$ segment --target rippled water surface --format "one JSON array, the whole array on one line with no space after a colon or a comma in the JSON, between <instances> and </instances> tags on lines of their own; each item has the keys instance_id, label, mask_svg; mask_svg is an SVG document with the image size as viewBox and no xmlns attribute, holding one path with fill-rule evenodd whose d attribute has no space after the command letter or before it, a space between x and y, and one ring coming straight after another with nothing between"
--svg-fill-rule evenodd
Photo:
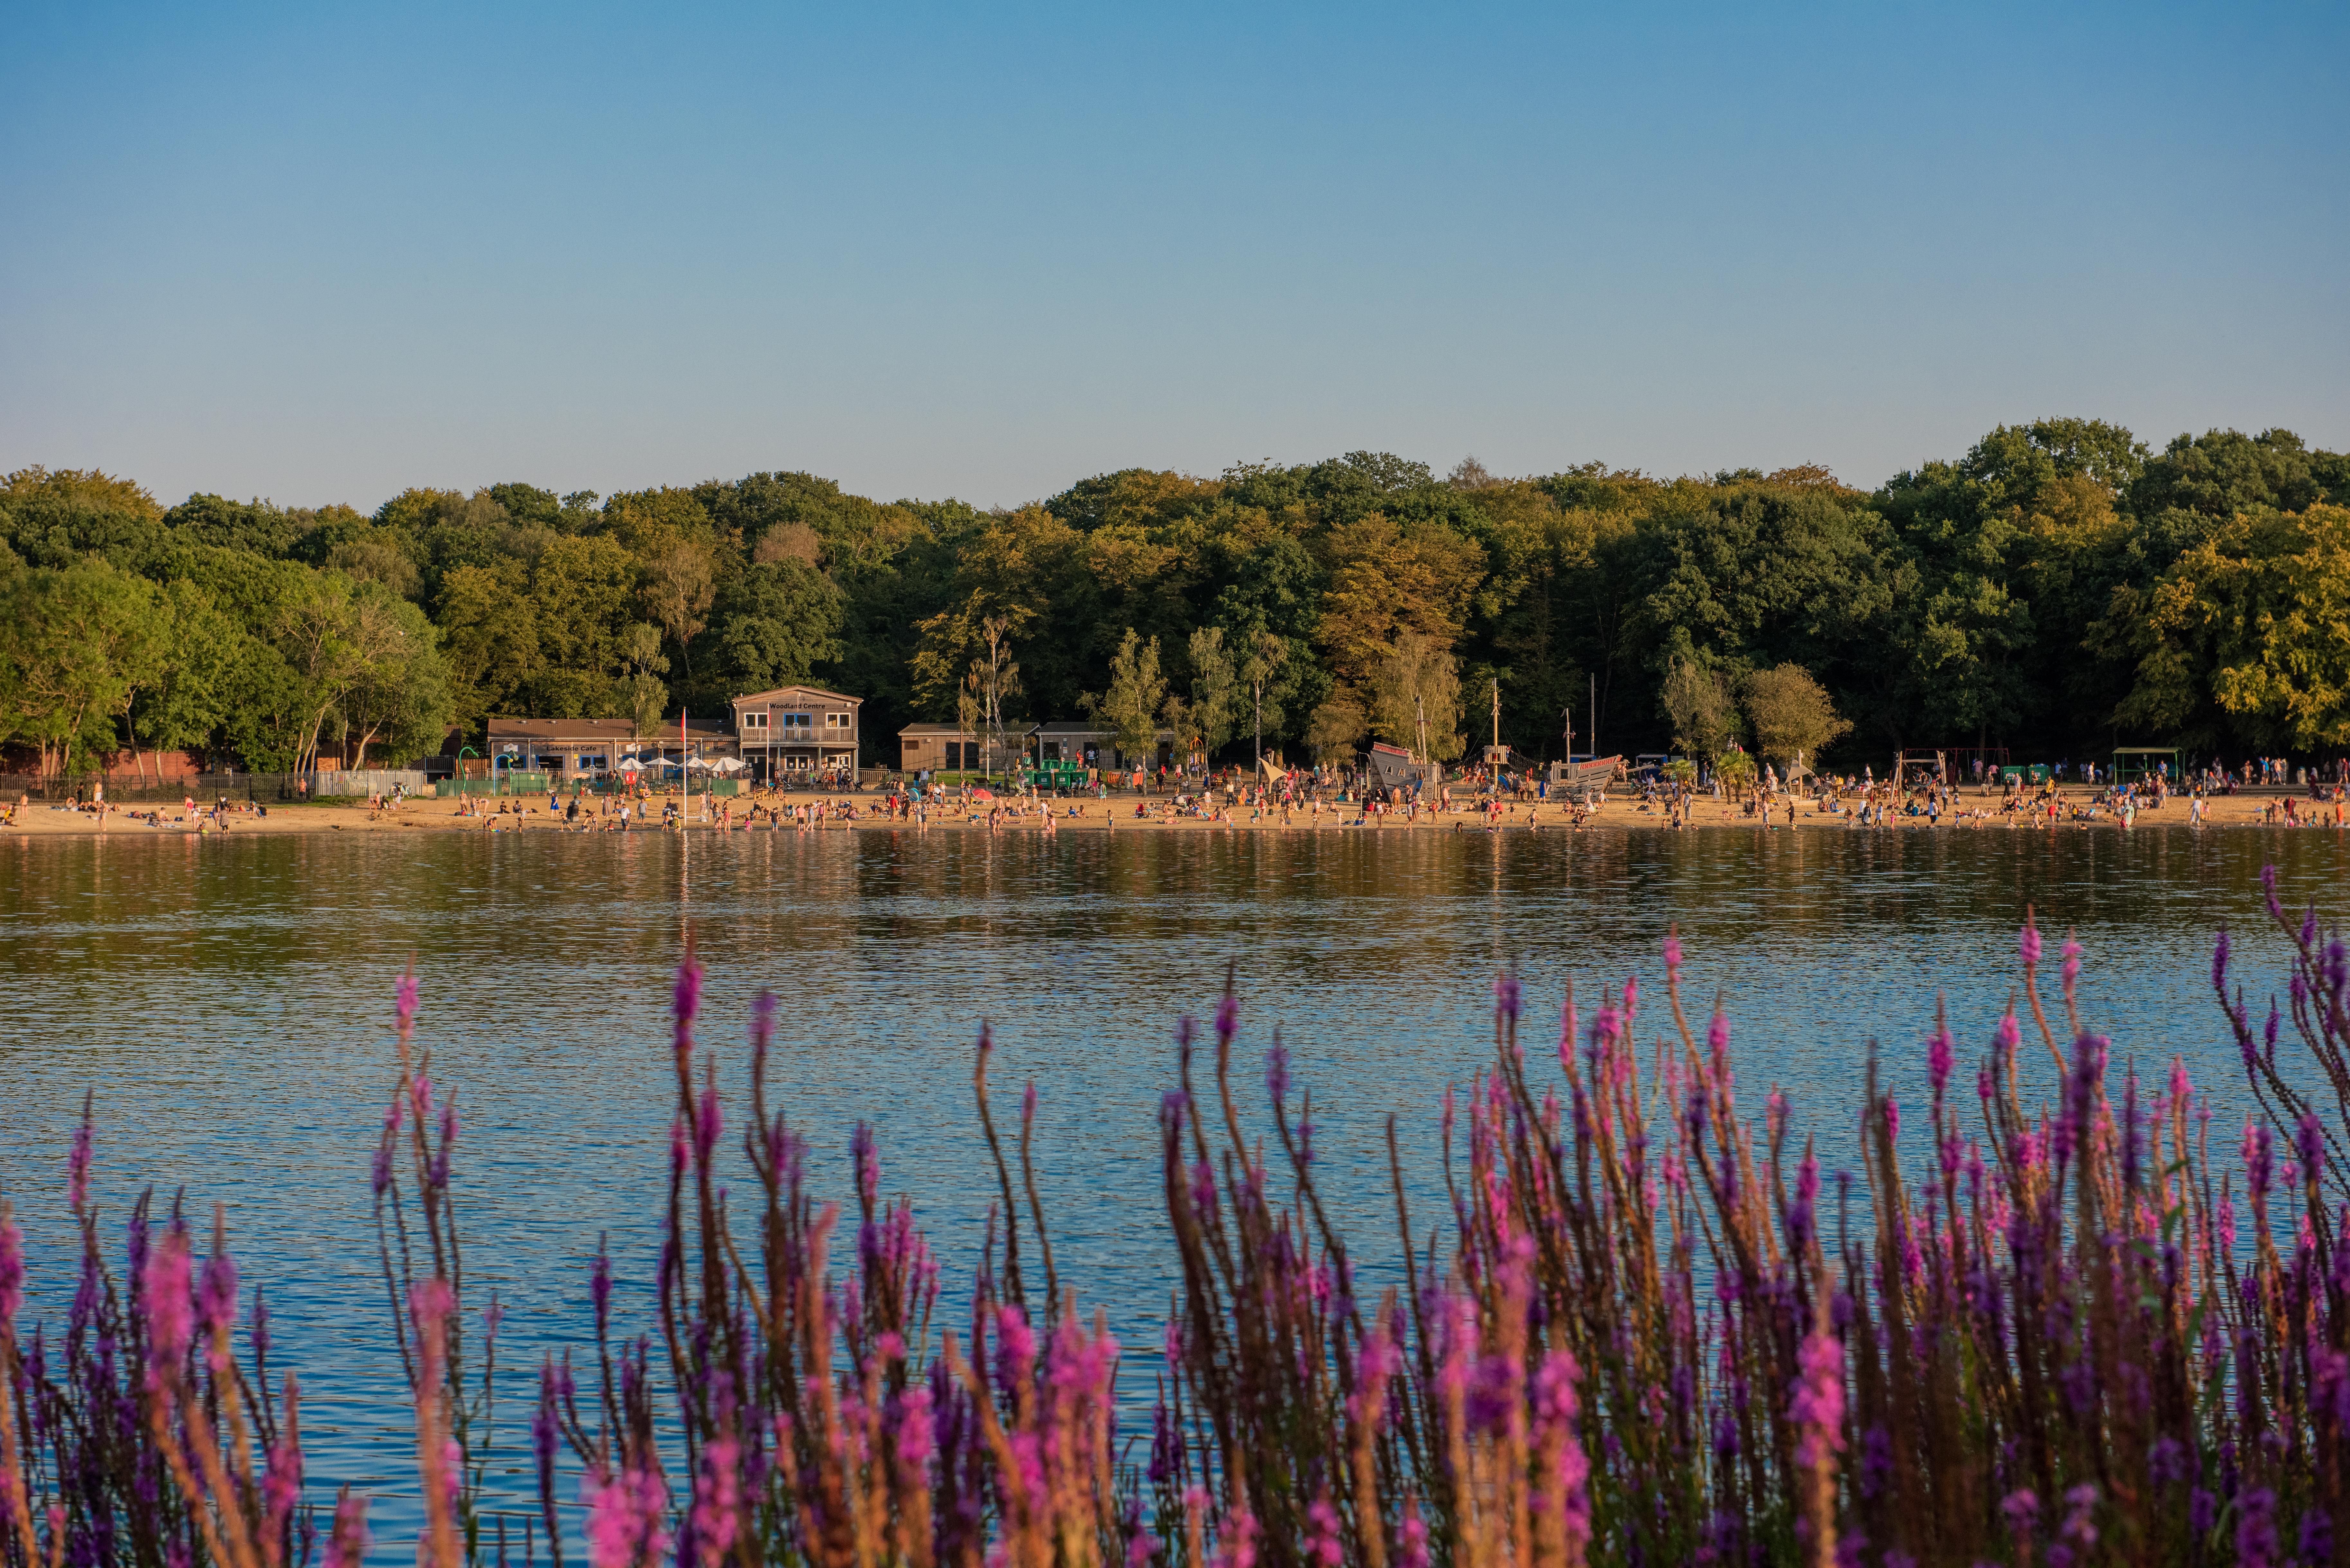
<instances>
[{"instance_id":1,"label":"rippled water surface","mask_svg":"<svg viewBox=\"0 0 2350 1568\"><path fill-rule=\"evenodd\" d=\"M1490 981L1500 967L1523 972L1535 1036L1547 1035L1565 987L1659 981L1658 944L1679 923L1700 1005L1726 995L1743 1084L1784 1085L1833 1161L1847 1133L1872 1038L1896 1084L1910 1085L1939 990L1970 1050L1985 1042L2013 982L2013 930L2029 901L2052 936L2075 926L2087 950L2087 1017L2140 1063L2183 1054L2208 1081L2233 1081L2207 975L2213 929L2258 930L2260 866L2277 863L2284 897L2338 912L2348 848L2333 832L2124 832L1347 834L757 834L726 837L391 835L0 841L0 1174L34 1243L35 1308L56 1314L65 1295L64 1155L85 1088L96 1092L100 1201L112 1228L144 1185L224 1203L245 1278L269 1288L285 1361L303 1371L313 1480L400 1485L409 1463L369 1217L366 1165L390 1081L392 981L412 955L423 987L421 1032L465 1116L459 1174L476 1304L492 1285L510 1305L510 1365L578 1335L586 1311L585 1260L608 1231L624 1277L650 1272L670 1102L664 1006L688 930L710 969L703 1033L739 1084L743 1020L759 987L782 999L776 1092L814 1141L820 1186L846 1194L847 1135L860 1117L880 1130L886 1190L913 1192L951 1272L968 1274L992 1191L971 1106L971 1043L983 1019L995 1030L999 1092L1036 1081L1045 1194L1063 1279L1110 1310L1129 1346L1151 1345L1170 1279L1157 1212L1155 1107L1172 1077L1176 1017L1207 1010L1235 965L1252 1094L1276 1026L1314 1096L1321 1169L1366 1257L1392 1252L1383 1124L1394 1113L1424 1218L1442 1086L1467 1078L1491 1046ZM2247 976L2280 975L2277 942L2254 939L2244 951ZM621 1312L649 1324L645 1299L622 1293Z\"/></svg>"}]
</instances>

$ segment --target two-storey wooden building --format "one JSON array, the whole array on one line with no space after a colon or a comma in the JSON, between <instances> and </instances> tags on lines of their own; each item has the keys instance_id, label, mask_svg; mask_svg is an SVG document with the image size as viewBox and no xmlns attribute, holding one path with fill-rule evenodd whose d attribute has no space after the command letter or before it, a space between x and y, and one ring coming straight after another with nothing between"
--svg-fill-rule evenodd
<instances>
[{"instance_id":1,"label":"two-storey wooden building","mask_svg":"<svg viewBox=\"0 0 2350 1568\"><path fill-rule=\"evenodd\" d=\"M861 699L807 686L788 686L735 698L733 702L740 753L757 779L790 781L825 774L854 775L858 758L858 719Z\"/></svg>"}]
</instances>

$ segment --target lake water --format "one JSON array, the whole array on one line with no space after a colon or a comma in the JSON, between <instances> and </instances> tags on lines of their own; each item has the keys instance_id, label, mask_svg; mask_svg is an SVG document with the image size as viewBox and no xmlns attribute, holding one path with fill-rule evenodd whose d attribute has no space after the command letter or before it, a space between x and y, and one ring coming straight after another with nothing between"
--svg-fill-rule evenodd
<instances>
[{"instance_id":1,"label":"lake water","mask_svg":"<svg viewBox=\"0 0 2350 1568\"><path fill-rule=\"evenodd\" d=\"M2258 871L2275 862L2285 898L2338 915L2350 847L2333 831L2115 831L1397 833L754 834L725 836L392 834L0 841L0 1177L29 1233L34 1310L58 1315L71 1283L63 1165L84 1089L96 1091L99 1201L111 1236L139 1188L185 1189L198 1213L224 1201L244 1279L269 1288L284 1364L302 1372L312 1480L412 1493L412 1451L374 1257L366 1168L390 1077L393 983L412 955L423 986L420 1032L465 1116L458 1170L476 1306L494 1286L511 1307L504 1364L523 1368L586 1329L586 1261L608 1231L622 1275L621 1321L651 1325L639 1281L650 1272L671 1091L664 1010L687 931L709 967L702 1041L724 1051L723 1084L739 1088L750 1000L764 985L783 1002L773 1092L813 1140L818 1187L846 1198L848 1133L860 1117L879 1128L885 1192L911 1191L951 1275L968 1278L993 1186L971 1104L971 1044L983 1019L994 1027L1001 1109L1033 1078L1041 1091L1037 1148L1062 1279L1108 1309L1140 1366L1151 1353L1170 1278L1159 1217L1155 1119L1180 1013L1211 1012L1227 964L1236 965L1251 1094L1276 1025L1315 1099L1320 1165L1338 1217L1372 1265L1393 1251L1383 1123L1398 1115L1411 1182L1432 1179L1439 1100L1490 1052L1492 977L1517 968L1539 1043L1571 979L1586 998L1635 974L1660 1004L1659 944L1678 922L1698 1005L1725 994L1748 1105L1778 1082L1834 1164L1846 1149L1870 1040L1912 1099L1939 990L1968 1060L1981 1051L2013 982L2014 929L2036 903L2052 953L2070 925L2086 946L2085 1014L2126 1058L2158 1066L2183 1053L2204 1082L2233 1088L2238 1072L2207 981L2213 930L2233 927L2248 981L2282 981L2281 947L2260 917ZM384 1560L406 1552L398 1501L375 1514Z\"/></svg>"}]
</instances>

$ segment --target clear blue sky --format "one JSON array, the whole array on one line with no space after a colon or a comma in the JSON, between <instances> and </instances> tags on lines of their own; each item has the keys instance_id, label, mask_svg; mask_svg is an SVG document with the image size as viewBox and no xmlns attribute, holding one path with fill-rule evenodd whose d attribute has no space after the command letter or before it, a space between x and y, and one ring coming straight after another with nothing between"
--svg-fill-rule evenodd
<instances>
[{"instance_id":1,"label":"clear blue sky","mask_svg":"<svg viewBox=\"0 0 2350 1568\"><path fill-rule=\"evenodd\" d=\"M1524 473L1596 459L1670 473L1822 461L1858 483L1963 449L1992 423L2066 412L2119 420L2156 444L2186 428L2287 426L2337 450L2350 441L2350 15L2341 4L1799 7L1085 5L983 8L224 5L11 6L0 99L0 461L125 472L172 502L193 489L369 507L407 484L616 489L805 467L868 494L1019 503L1106 468L1308 460L1362 446Z\"/></svg>"}]
</instances>

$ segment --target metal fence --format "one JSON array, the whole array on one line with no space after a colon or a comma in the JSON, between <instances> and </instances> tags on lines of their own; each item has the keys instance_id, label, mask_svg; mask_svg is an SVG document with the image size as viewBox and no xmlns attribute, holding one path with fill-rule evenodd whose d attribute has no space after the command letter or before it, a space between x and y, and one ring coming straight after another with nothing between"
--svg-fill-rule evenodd
<instances>
[{"instance_id":1,"label":"metal fence","mask_svg":"<svg viewBox=\"0 0 2350 1568\"><path fill-rule=\"evenodd\" d=\"M390 793L399 787L412 794L422 794L429 788L426 774L420 770L359 770L323 772L310 775L310 793L317 796L361 796Z\"/></svg>"}]
</instances>

